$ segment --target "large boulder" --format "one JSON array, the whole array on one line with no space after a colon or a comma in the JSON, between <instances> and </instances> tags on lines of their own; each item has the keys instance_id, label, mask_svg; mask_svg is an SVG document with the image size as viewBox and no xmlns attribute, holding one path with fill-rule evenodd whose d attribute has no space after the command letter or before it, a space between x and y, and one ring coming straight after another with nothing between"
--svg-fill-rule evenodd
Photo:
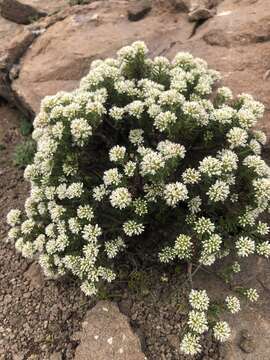
<instances>
[{"instance_id":1,"label":"large boulder","mask_svg":"<svg viewBox=\"0 0 270 360\"><path fill-rule=\"evenodd\" d=\"M21 2L16 0L5 0L0 3L0 14L6 19L19 24L29 24L34 21L43 16L45 16L48 14L46 12L39 10L32 6Z\"/></svg>"},{"instance_id":2,"label":"large boulder","mask_svg":"<svg viewBox=\"0 0 270 360\"><path fill-rule=\"evenodd\" d=\"M14 36L16 36L21 30L22 28L23 27L15 23L13 23L0 16L0 60L1 58L5 52L7 46L10 42Z\"/></svg>"},{"instance_id":3,"label":"large boulder","mask_svg":"<svg viewBox=\"0 0 270 360\"><path fill-rule=\"evenodd\" d=\"M165 55L169 47L176 43L184 43L191 35L194 25L190 24L185 14L173 14L166 12L159 13L154 9L142 21L132 22L128 20L127 13L129 6L128 2L107 2L100 1L84 6L71 8L69 16L49 27L34 43L26 53L21 62L21 71L19 77L13 84L13 88L25 101L34 112L38 112L41 99L46 95L51 95L60 90L71 90L78 86L79 81L89 70L90 63L95 59L114 55L119 48L137 39L145 39L153 54Z\"/></svg>"},{"instance_id":4,"label":"large boulder","mask_svg":"<svg viewBox=\"0 0 270 360\"><path fill-rule=\"evenodd\" d=\"M69 6L69 1L67 0L45 0L47 1L41 0L20 0L20 2L24 4L29 5L35 8L39 11L48 12L46 13L51 14L63 9Z\"/></svg>"},{"instance_id":5,"label":"large boulder","mask_svg":"<svg viewBox=\"0 0 270 360\"><path fill-rule=\"evenodd\" d=\"M127 317L121 313L116 305L108 301L100 301L95 307L88 312L82 324L83 328L81 332L78 336L80 340L80 345L76 348L75 360L115 360L119 359L128 360L146 360L146 356L142 353L139 338L133 332L129 324Z\"/></svg>"}]
</instances>

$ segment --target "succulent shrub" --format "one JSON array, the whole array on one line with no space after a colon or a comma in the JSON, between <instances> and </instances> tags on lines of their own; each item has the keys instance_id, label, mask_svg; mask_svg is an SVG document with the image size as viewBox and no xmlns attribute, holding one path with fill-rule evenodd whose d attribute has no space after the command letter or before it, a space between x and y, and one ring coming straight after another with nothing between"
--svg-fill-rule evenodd
<instances>
[{"instance_id":1,"label":"succulent shrub","mask_svg":"<svg viewBox=\"0 0 270 360\"><path fill-rule=\"evenodd\" d=\"M110 282L116 278L118 258L139 248L146 255L162 263L186 262L198 266L211 266L216 260L230 255L233 260L231 272L241 271L237 259L254 254L270 257L270 243L265 237L269 232L269 227L263 219L270 201L270 169L261 157L261 147L266 141L265 133L252 129L263 115L264 106L245 93L234 98L228 87L217 87L218 73L208 68L206 62L185 52L178 53L171 62L165 57L148 58L145 43L136 42L119 50L115 59L97 60L92 63L90 73L81 80L80 88L70 93L61 92L42 101L40 112L34 120L33 138L37 143L37 151L32 164L25 169L25 179L31 182L31 193L25 204L25 211L13 210L8 214L8 222L12 227L8 235L23 256L37 258L47 276L59 276L68 273L77 277L85 294L94 295L102 281ZM230 329L226 322L209 323L208 318L210 300L205 290L192 289L189 300L191 309L188 320L189 331L182 340L181 349L184 353L195 354L201 350L200 336L211 327L216 340L223 341L229 339ZM234 314L241 308L237 296L228 295L223 304ZM255 289L247 289L244 294L252 301L257 300L258 295Z\"/></svg>"}]
</instances>

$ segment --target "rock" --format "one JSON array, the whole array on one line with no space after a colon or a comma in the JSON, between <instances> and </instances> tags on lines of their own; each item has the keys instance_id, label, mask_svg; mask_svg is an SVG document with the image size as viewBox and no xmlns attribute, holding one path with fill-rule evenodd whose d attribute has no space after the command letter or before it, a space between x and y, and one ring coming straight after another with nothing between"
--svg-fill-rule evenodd
<instances>
[{"instance_id":1,"label":"rock","mask_svg":"<svg viewBox=\"0 0 270 360\"><path fill-rule=\"evenodd\" d=\"M226 35L223 30L218 29L214 29L209 31L203 36L203 40L208 44L212 46L220 46L227 47L229 46L229 42L227 38L226 39Z\"/></svg>"},{"instance_id":2,"label":"rock","mask_svg":"<svg viewBox=\"0 0 270 360\"><path fill-rule=\"evenodd\" d=\"M170 335L167 338L170 344L173 348L177 350L178 349L180 348L180 341L179 336L178 336L174 334Z\"/></svg>"},{"instance_id":3,"label":"rock","mask_svg":"<svg viewBox=\"0 0 270 360\"><path fill-rule=\"evenodd\" d=\"M61 360L62 358L62 354L59 352L55 352L51 354L49 358L49 360Z\"/></svg>"},{"instance_id":4,"label":"rock","mask_svg":"<svg viewBox=\"0 0 270 360\"><path fill-rule=\"evenodd\" d=\"M170 3L173 8L177 11L182 12L188 12L189 10L190 1L188 0L170 0Z\"/></svg>"},{"instance_id":5,"label":"rock","mask_svg":"<svg viewBox=\"0 0 270 360\"><path fill-rule=\"evenodd\" d=\"M70 91L77 87L81 78L87 74L91 63L94 59L114 56L118 49L138 39L145 40L150 49L151 55L165 55L170 45L174 49L176 43L183 43L191 36L193 25L188 20L185 14L179 14L175 16L167 12L163 12L158 15L152 12L140 22L131 22L125 17L119 17L119 14L125 14L130 3L124 3L107 1L103 2L99 1L89 5L72 7L57 15L42 19L39 23L54 19L53 23L49 26L45 32L39 36L21 59L21 69L18 77L12 84L12 90L29 108L30 112L38 113L41 100L45 95L52 95L61 90ZM90 19L96 12L101 20L98 24ZM175 23L175 18L182 24Z\"/></svg>"},{"instance_id":6,"label":"rock","mask_svg":"<svg viewBox=\"0 0 270 360\"><path fill-rule=\"evenodd\" d=\"M127 318L121 313L116 305L107 301L100 301L97 305L86 314L83 324L83 328L81 334L81 344L76 348L75 360L103 360L107 359L140 360L146 359L141 350L141 346L138 338L132 331Z\"/></svg>"},{"instance_id":7,"label":"rock","mask_svg":"<svg viewBox=\"0 0 270 360\"><path fill-rule=\"evenodd\" d=\"M124 315L129 316L130 316L130 314L132 306L132 300L129 298L121 300L118 304L119 308L119 309Z\"/></svg>"},{"instance_id":8,"label":"rock","mask_svg":"<svg viewBox=\"0 0 270 360\"><path fill-rule=\"evenodd\" d=\"M4 0L1 4L0 12L3 17L9 20L19 24L29 24L33 21L38 19L39 18L47 15L47 13L43 11L40 11L31 6L27 4L24 4L16 0Z\"/></svg>"},{"instance_id":9,"label":"rock","mask_svg":"<svg viewBox=\"0 0 270 360\"><path fill-rule=\"evenodd\" d=\"M20 65L18 64L14 64L10 70L9 73L9 77L11 81L12 81L17 78L18 78L20 69Z\"/></svg>"},{"instance_id":10,"label":"rock","mask_svg":"<svg viewBox=\"0 0 270 360\"><path fill-rule=\"evenodd\" d=\"M11 22L7 20L0 16L0 54L4 52L5 50L5 48L14 36L15 36L21 31L23 27L22 26Z\"/></svg>"},{"instance_id":11,"label":"rock","mask_svg":"<svg viewBox=\"0 0 270 360\"><path fill-rule=\"evenodd\" d=\"M194 22L202 20L206 20L214 16L215 12L214 10L210 10L204 7L200 8L200 7L195 9L188 14L189 20L192 22Z\"/></svg>"},{"instance_id":12,"label":"rock","mask_svg":"<svg viewBox=\"0 0 270 360\"><path fill-rule=\"evenodd\" d=\"M240 349L244 352L247 353L253 353L255 350L256 344L255 346L255 341L251 338L245 339L247 338L242 338L239 344Z\"/></svg>"},{"instance_id":13,"label":"rock","mask_svg":"<svg viewBox=\"0 0 270 360\"><path fill-rule=\"evenodd\" d=\"M151 5L150 1L146 0L141 0L133 3L128 9L128 19L131 21L138 21L142 19L148 14L151 9Z\"/></svg>"},{"instance_id":14,"label":"rock","mask_svg":"<svg viewBox=\"0 0 270 360\"><path fill-rule=\"evenodd\" d=\"M28 269L24 274L25 278L29 280L30 280L30 286L33 288L39 288L43 286L44 282L44 276L40 267L37 263L32 263Z\"/></svg>"},{"instance_id":15,"label":"rock","mask_svg":"<svg viewBox=\"0 0 270 360\"><path fill-rule=\"evenodd\" d=\"M69 6L69 4L67 0L45 0L47 1L41 0L21 0L19 1L23 4L29 5L33 7L39 11L49 13L47 14L52 14L64 9L65 8Z\"/></svg>"}]
</instances>

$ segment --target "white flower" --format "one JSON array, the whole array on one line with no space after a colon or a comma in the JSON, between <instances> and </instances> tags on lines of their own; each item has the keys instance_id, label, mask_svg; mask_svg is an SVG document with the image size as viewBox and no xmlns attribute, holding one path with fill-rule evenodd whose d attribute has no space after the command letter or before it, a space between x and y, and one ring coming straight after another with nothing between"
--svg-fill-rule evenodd
<instances>
[{"instance_id":1,"label":"white flower","mask_svg":"<svg viewBox=\"0 0 270 360\"><path fill-rule=\"evenodd\" d=\"M7 223L12 226L14 226L20 223L21 213L21 211L17 209L12 209L7 215Z\"/></svg>"},{"instance_id":2,"label":"white flower","mask_svg":"<svg viewBox=\"0 0 270 360\"><path fill-rule=\"evenodd\" d=\"M174 248L170 247L171 246L166 246L160 251L158 255L159 257L160 262L164 263L168 263L175 259L175 255L176 256Z\"/></svg>"},{"instance_id":3,"label":"white flower","mask_svg":"<svg viewBox=\"0 0 270 360\"><path fill-rule=\"evenodd\" d=\"M257 179L253 180L253 185L255 192L255 196L259 202L262 201L270 201L270 179L268 178L260 178L262 179Z\"/></svg>"},{"instance_id":4,"label":"white flower","mask_svg":"<svg viewBox=\"0 0 270 360\"><path fill-rule=\"evenodd\" d=\"M84 226L82 234L83 234L82 237L86 240L90 242L95 242L100 235L102 234L102 230L101 229L97 224L95 225L94 225L89 224Z\"/></svg>"},{"instance_id":5,"label":"white flower","mask_svg":"<svg viewBox=\"0 0 270 360\"><path fill-rule=\"evenodd\" d=\"M195 169L191 168L187 168L183 173L182 176L183 182L186 184L195 184L199 182L201 177L200 172Z\"/></svg>"},{"instance_id":6,"label":"white flower","mask_svg":"<svg viewBox=\"0 0 270 360\"><path fill-rule=\"evenodd\" d=\"M264 236L265 235L269 234L270 228L267 223L262 223L264 222L259 221L257 225L257 231L259 234Z\"/></svg>"},{"instance_id":7,"label":"white flower","mask_svg":"<svg viewBox=\"0 0 270 360\"><path fill-rule=\"evenodd\" d=\"M180 201L183 201L187 199L188 197L188 192L187 187L183 184L179 182L175 182L177 183L171 183L166 185L164 189L164 198L166 202L169 206L175 207Z\"/></svg>"},{"instance_id":8,"label":"white flower","mask_svg":"<svg viewBox=\"0 0 270 360\"><path fill-rule=\"evenodd\" d=\"M237 169L238 159L238 155L237 157L236 153L231 150L227 149L224 149L218 153L218 157L221 162L222 172L229 173L227 172L231 172Z\"/></svg>"},{"instance_id":9,"label":"white flower","mask_svg":"<svg viewBox=\"0 0 270 360\"><path fill-rule=\"evenodd\" d=\"M200 212L202 203L202 201L200 197L201 196L197 196L195 197L188 202L188 207L189 211L193 214L195 214L199 212Z\"/></svg>"},{"instance_id":10,"label":"white flower","mask_svg":"<svg viewBox=\"0 0 270 360\"><path fill-rule=\"evenodd\" d=\"M130 115L135 117L139 119L141 117L144 110L144 104L143 102L139 100L136 100L126 106L126 110L129 114Z\"/></svg>"},{"instance_id":11,"label":"white flower","mask_svg":"<svg viewBox=\"0 0 270 360\"><path fill-rule=\"evenodd\" d=\"M13 227L9 230L8 235L8 239L13 240L13 241L19 238L21 233L20 228L18 227Z\"/></svg>"},{"instance_id":12,"label":"white flower","mask_svg":"<svg viewBox=\"0 0 270 360\"><path fill-rule=\"evenodd\" d=\"M125 244L122 238L121 237L117 237L117 238L111 241L109 241L105 242L105 250L108 257L108 258L112 259L113 258L121 251L125 248Z\"/></svg>"},{"instance_id":13,"label":"white flower","mask_svg":"<svg viewBox=\"0 0 270 360\"><path fill-rule=\"evenodd\" d=\"M116 145L111 149L109 153L110 161L115 162L120 162L125 159L124 158L126 153L126 148L123 146Z\"/></svg>"},{"instance_id":14,"label":"white flower","mask_svg":"<svg viewBox=\"0 0 270 360\"><path fill-rule=\"evenodd\" d=\"M215 108L211 115L215 121L216 121L221 124L229 124L231 123L236 112L233 108L227 105L224 105L220 108L216 109Z\"/></svg>"},{"instance_id":15,"label":"white flower","mask_svg":"<svg viewBox=\"0 0 270 360\"><path fill-rule=\"evenodd\" d=\"M227 183L223 181L219 180L218 180L212 185L211 185L207 193L207 196L208 194L210 200L214 202L218 202L219 201L224 202L227 198L230 192L230 189Z\"/></svg>"},{"instance_id":16,"label":"white flower","mask_svg":"<svg viewBox=\"0 0 270 360\"><path fill-rule=\"evenodd\" d=\"M70 230L72 234L79 234L80 230L81 230L81 226L78 219L74 218L70 218L68 221L69 229Z\"/></svg>"},{"instance_id":17,"label":"white flower","mask_svg":"<svg viewBox=\"0 0 270 360\"><path fill-rule=\"evenodd\" d=\"M114 106L110 109L109 114L114 120L121 120L123 117L125 110L124 108L116 107L118 106Z\"/></svg>"},{"instance_id":18,"label":"white flower","mask_svg":"<svg viewBox=\"0 0 270 360\"><path fill-rule=\"evenodd\" d=\"M87 296L91 296L96 295L97 291L97 289L94 284L88 281L84 281L81 285L80 288L85 295Z\"/></svg>"},{"instance_id":19,"label":"white flower","mask_svg":"<svg viewBox=\"0 0 270 360\"><path fill-rule=\"evenodd\" d=\"M210 255L206 252L203 251L201 254L201 257L199 259L199 263L205 266L210 266L214 264L216 260L216 258L215 254L210 254Z\"/></svg>"},{"instance_id":20,"label":"white flower","mask_svg":"<svg viewBox=\"0 0 270 360\"><path fill-rule=\"evenodd\" d=\"M259 142L257 140L253 139L251 141L250 139L249 146L251 150L252 150L255 155L260 155L261 153L261 146Z\"/></svg>"},{"instance_id":21,"label":"white flower","mask_svg":"<svg viewBox=\"0 0 270 360\"><path fill-rule=\"evenodd\" d=\"M177 157L184 158L186 150L185 150L184 146L180 145L181 144L174 143L168 140L166 140L158 143L157 149L163 156L165 160Z\"/></svg>"},{"instance_id":22,"label":"white flower","mask_svg":"<svg viewBox=\"0 0 270 360\"><path fill-rule=\"evenodd\" d=\"M97 186L93 188L93 197L96 201L100 202L108 193L108 192L105 186L103 185L99 185L101 186Z\"/></svg>"},{"instance_id":23,"label":"white flower","mask_svg":"<svg viewBox=\"0 0 270 360\"><path fill-rule=\"evenodd\" d=\"M145 184L144 186L144 190L146 194L145 196L148 201L156 202L159 197L162 197L164 189L164 185L163 183L161 184Z\"/></svg>"},{"instance_id":24,"label":"white flower","mask_svg":"<svg viewBox=\"0 0 270 360\"><path fill-rule=\"evenodd\" d=\"M144 155L142 160L141 163L141 173L143 176L146 175L155 175L160 169L164 168L165 164L163 157L160 154L153 151L151 151Z\"/></svg>"},{"instance_id":25,"label":"white flower","mask_svg":"<svg viewBox=\"0 0 270 360\"><path fill-rule=\"evenodd\" d=\"M121 187L111 192L110 201L112 206L119 209L123 209L129 206L132 200L131 194L130 193L127 188Z\"/></svg>"},{"instance_id":26,"label":"white flower","mask_svg":"<svg viewBox=\"0 0 270 360\"><path fill-rule=\"evenodd\" d=\"M80 198L83 193L83 184L78 182L79 183L72 183L72 184L68 186L66 193L67 198L71 199L76 198Z\"/></svg>"},{"instance_id":27,"label":"white flower","mask_svg":"<svg viewBox=\"0 0 270 360\"><path fill-rule=\"evenodd\" d=\"M177 119L174 113L170 112L171 111L167 111L165 112L159 113L156 117L154 121L154 127L161 132L163 132L169 128L169 127L175 123Z\"/></svg>"},{"instance_id":28,"label":"white flower","mask_svg":"<svg viewBox=\"0 0 270 360\"><path fill-rule=\"evenodd\" d=\"M253 133L254 137L257 141L263 145L265 145L267 141L267 138L264 132L259 130L254 130Z\"/></svg>"},{"instance_id":29,"label":"white flower","mask_svg":"<svg viewBox=\"0 0 270 360\"><path fill-rule=\"evenodd\" d=\"M256 125L257 121L256 115L255 115L251 109L243 108L241 108L238 112L237 114L238 122L241 127L245 129L248 129Z\"/></svg>"},{"instance_id":30,"label":"white flower","mask_svg":"<svg viewBox=\"0 0 270 360\"><path fill-rule=\"evenodd\" d=\"M207 318L204 312L192 310L189 314L188 323L190 329L196 333L201 334L208 330Z\"/></svg>"},{"instance_id":31,"label":"white flower","mask_svg":"<svg viewBox=\"0 0 270 360\"><path fill-rule=\"evenodd\" d=\"M229 311L233 314L239 312L241 307L240 306L240 302L238 298L234 296L227 296L225 300L226 305Z\"/></svg>"},{"instance_id":32,"label":"white flower","mask_svg":"<svg viewBox=\"0 0 270 360\"><path fill-rule=\"evenodd\" d=\"M180 347L181 352L182 352L187 355L191 355L193 356L201 352L202 348L202 347L199 342L200 339L199 336L195 335L191 333L186 333L188 334L185 334L182 340Z\"/></svg>"},{"instance_id":33,"label":"white flower","mask_svg":"<svg viewBox=\"0 0 270 360\"><path fill-rule=\"evenodd\" d=\"M246 146L248 137L247 131L243 129L238 127L233 127L227 134L227 139L229 143L231 149L235 149L234 148Z\"/></svg>"},{"instance_id":34,"label":"white flower","mask_svg":"<svg viewBox=\"0 0 270 360\"><path fill-rule=\"evenodd\" d=\"M92 129L91 125L88 124L87 120L83 119L84 118L80 118L78 119L74 119L71 123L70 127L71 129L71 133L73 137L75 143L79 145L79 146L83 146L92 134Z\"/></svg>"},{"instance_id":35,"label":"white flower","mask_svg":"<svg viewBox=\"0 0 270 360\"><path fill-rule=\"evenodd\" d=\"M193 308L200 311L204 311L208 310L209 304L209 298L207 294L206 290L196 290L192 289L189 295L189 302L192 307Z\"/></svg>"},{"instance_id":36,"label":"white flower","mask_svg":"<svg viewBox=\"0 0 270 360\"><path fill-rule=\"evenodd\" d=\"M123 224L123 229L125 233L127 236L140 235L144 230L144 225L135 221L131 220L129 220Z\"/></svg>"},{"instance_id":37,"label":"white flower","mask_svg":"<svg viewBox=\"0 0 270 360\"><path fill-rule=\"evenodd\" d=\"M154 103L152 103L149 107L147 112L148 114L151 118L156 118L161 112L162 114L162 111L161 106L158 105ZM154 98L153 101L150 102L155 102L155 100Z\"/></svg>"},{"instance_id":38,"label":"white flower","mask_svg":"<svg viewBox=\"0 0 270 360\"><path fill-rule=\"evenodd\" d=\"M135 214L142 216L148 213L147 201L143 199L139 198L139 199L134 200L132 204L134 209Z\"/></svg>"},{"instance_id":39,"label":"white flower","mask_svg":"<svg viewBox=\"0 0 270 360\"><path fill-rule=\"evenodd\" d=\"M119 80L114 83L114 87L116 91L120 94L126 94L129 96L133 96L137 95L137 90L135 86L135 84L133 80Z\"/></svg>"},{"instance_id":40,"label":"white flower","mask_svg":"<svg viewBox=\"0 0 270 360\"><path fill-rule=\"evenodd\" d=\"M207 156L201 161L200 162L199 171L203 174L205 174L210 177L215 176L221 175L222 164L221 161L211 156Z\"/></svg>"},{"instance_id":41,"label":"white flower","mask_svg":"<svg viewBox=\"0 0 270 360\"><path fill-rule=\"evenodd\" d=\"M176 256L180 259L187 259L191 258L192 254L193 245L192 240L190 236L183 234L179 234L175 241L174 250L175 257Z\"/></svg>"},{"instance_id":42,"label":"white flower","mask_svg":"<svg viewBox=\"0 0 270 360\"><path fill-rule=\"evenodd\" d=\"M185 99L185 97L177 91L173 89L169 89L171 90L164 91L160 93L158 102L162 105L167 105L171 106L173 105L180 106L184 103Z\"/></svg>"},{"instance_id":43,"label":"white flower","mask_svg":"<svg viewBox=\"0 0 270 360\"><path fill-rule=\"evenodd\" d=\"M129 136L129 141L133 144L138 146L143 144L144 138L143 140L143 135L144 131L141 129L134 129L130 131Z\"/></svg>"},{"instance_id":44,"label":"white flower","mask_svg":"<svg viewBox=\"0 0 270 360\"><path fill-rule=\"evenodd\" d=\"M129 161L125 164L124 168L124 172L127 177L133 177L135 173L136 169L137 166L135 162L131 161Z\"/></svg>"},{"instance_id":45,"label":"white flower","mask_svg":"<svg viewBox=\"0 0 270 360\"><path fill-rule=\"evenodd\" d=\"M203 250L205 254L209 255L217 253L220 249L222 242L222 238L217 234L213 234L209 236L209 238L203 241Z\"/></svg>"},{"instance_id":46,"label":"white flower","mask_svg":"<svg viewBox=\"0 0 270 360\"><path fill-rule=\"evenodd\" d=\"M237 250L237 253L239 257L245 257L255 252L255 242L252 240L250 238L241 236L237 241L236 240L235 246Z\"/></svg>"},{"instance_id":47,"label":"white flower","mask_svg":"<svg viewBox=\"0 0 270 360\"><path fill-rule=\"evenodd\" d=\"M195 101L186 101L183 106L182 109L185 115L187 115L199 125L201 126L205 126L208 125L209 121L209 116L204 108L199 102Z\"/></svg>"},{"instance_id":48,"label":"white flower","mask_svg":"<svg viewBox=\"0 0 270 360\"><path fill-rule=\"evenodd\" d=\"M250 288L245 291L245 295L250 302L257 302L257 301L259 297L259 295L256 289L252 288Z\"/></svg>"},{"instance_id":49,"label":"white flower","mask_svg":"<svg viewBox=\"0 0 270 360\"><path fill-rule=\"evenodd\" d=\"M239 273L241 270L240 264L236 261L232 264L232 271L235 273Z\"/></svg>"},{"instance_id":50,"label":"white flower","mask_svg":"<svg viewBox=\"0 0 270 360\"><path fill-rule=\"evenodd\" d=\"M111 185L119 185L121 181L122 177L123 176L119 173L117 168L113 168L104 172L103 179L104 183L106 186Z\"/></svg>"},{"instance_id":51,"label":"white flower","mask_svg":"<svg viewBox=\"0 0 270 360\"><path fill-rule=\"evenodd\" d=\"M23 234L27 235L31 234L31 233L35 226L35 223L33 219L27 219L29 220L25 220L21 225L21 230Z\"/></svg>"},{"instance_id":52,"label":"white flower","mask_svg":"<svg viewBox=\"0 0 270 360\"><path fill-rule=\"evenodd\" d=\"M267 258L269 258L270 256L270 242L268 241L263 241L263 242L257 245L256 247L256 251L258 255L263 256Z\"/></svg>"},{"instance_id":53,"label":"white flower","mask_svg":"<svg viewBox=\"0 0 270 360\"><path fill-rule=\"evenodd\" d=\"M213 223L209 218L201 217L197 219L194 226L194 230L199 234L205 234L205 233L209 234L213 233L215 229L215 225Z\"/></svg>"},{"instance_id":54,"label":"white flower","mask_svg":"<svg viewBox=\"0 0 270 360\"><path fill-rule=\"evenodd\" d=\"M213 328L214 336L215 339L221 342L225 342L226 341L230 338L231 334L231 331L229 326L227 322L223 321L218 321Z\"/></svg>"},{"instance_id":55,"label":"white flower","mask_svg":"<svg viewBox=\"0 0 270 360\"><path fill-rule=\"evenodd\" d=\"M94 217L93 209L88 205L80 205L77 210L77 215L79 219L85 219L89 221L91 221Z\"/></svg>"},{"instance_id":56,"label":"white flower","mask_svg":"<svg viewBox=\"0 0 270 360\"><path fill-rule=\"evenodd\" d=\"M257 155L248 155L243 161L243 165L247 166L249 168L253 169L253 170L257 175L262 176L266 176L270 174L270 169L269 167L261 157Z\"/></svg>"},{"instance_id":57,"label":"white flower","mask_svg":"<svg viewBox=\"0 0 270 360\"><path fill-rule=\"evenodd\" d=\"M228 101L233 99L233 95L231 90L227 87L220 87L219 89L218 87L217 93L218 97L222 98L222 101Z\"/></svg>"}]
</instances>

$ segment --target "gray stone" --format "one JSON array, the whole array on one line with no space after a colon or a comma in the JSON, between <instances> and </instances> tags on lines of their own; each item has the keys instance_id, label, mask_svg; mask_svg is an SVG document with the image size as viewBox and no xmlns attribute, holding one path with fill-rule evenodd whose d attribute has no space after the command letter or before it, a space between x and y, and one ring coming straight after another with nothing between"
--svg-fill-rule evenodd
<instances>
[{"instance_id":1,"label":"gray stone","mask_svg":"<svg viewBox=\"0 0 270 360\"><path fill-rule=\"evenodd\" d=\"M37 263L32 263L28 269L24 274L25 278L29 280L30 282L30 286L33 288L39 288L43 286L44 280L44 276L40 267Z\"/></svg>"},{"instance_id":2,"label":"gray stone","mask_svg":"<svg viewBox=\"0 0 270 360\"><path fill-rule=\"evenodd\" d=\"M80 335L81 344L76 348L75 360L115 360L119 359L128 360L145 360L146 358L141 349L141 345L139 339L133 332L129 324L127 317L121 314L117 306L113 303L106 301L100 301L96 306L87 313L82 325L83 328Z\"/></svg>"},{"instance_id":3,"label":"gray stone","mask_svg":"<svg viewBox=\"0 0 270 360\"><path fill-rule=\"evenodd\" d=\"M214 16L215 12L214 10L211 10L207 8L203 7L201 8L199 7L190 12L188 16L189 17L189 21L194 22L202 20L206 20Z\"/></svg>"},{"instance_id":4,"label":"gray stone","mask_svg":"<svg viewBox=\"0 0 270 360\"><path fill-rule=\"evenodd\" d=\"M131 21L138 21L142 19L148 14L151 9L151 3L147 0L143 0L134 2L131 4L128 10L128 19Z\"/></svg>"}]
</instances>

